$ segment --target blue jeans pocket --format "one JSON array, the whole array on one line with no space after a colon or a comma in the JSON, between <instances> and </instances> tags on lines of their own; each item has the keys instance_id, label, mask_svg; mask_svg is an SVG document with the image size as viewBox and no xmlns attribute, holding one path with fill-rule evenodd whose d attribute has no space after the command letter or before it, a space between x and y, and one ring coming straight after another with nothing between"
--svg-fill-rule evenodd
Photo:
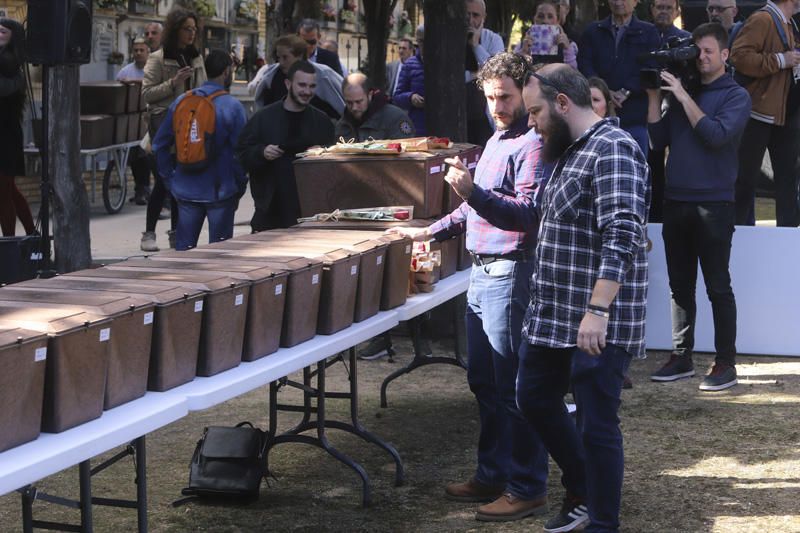
<instances>
[{"instance_id":1,"label":"blue jeans pocket","mask_svg":"<svg viewBox=\"0 0 800 533\"><path fill-rule=\"evenodd\" d=\"M571 368L571 375L572 379L579 379L597 370L603 363L602 358L607 356L604 352L597 356L593 356L581 350L576 348L573 353Z\"/></svg>"}]
</instances>

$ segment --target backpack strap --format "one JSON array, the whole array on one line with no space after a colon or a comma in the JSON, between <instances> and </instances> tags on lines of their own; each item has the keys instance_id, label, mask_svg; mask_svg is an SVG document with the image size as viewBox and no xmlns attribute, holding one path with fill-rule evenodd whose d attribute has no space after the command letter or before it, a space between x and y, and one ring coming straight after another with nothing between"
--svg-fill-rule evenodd
<instances>
[{"instance_id":1,"label":"backpack strap","mask_svg":"<svg viewBox=\"0 0 800 533\"><path fill-rule=\"evenodd\" d=\"M772 18L774 23L776 27L783 45L786 50L787 51L791 50L788 38L785 31L782 20L778 13L777 14L773 8L772 10L769 6L765 6L761 10L768 12Z\"/></svg>"}]
</instances>

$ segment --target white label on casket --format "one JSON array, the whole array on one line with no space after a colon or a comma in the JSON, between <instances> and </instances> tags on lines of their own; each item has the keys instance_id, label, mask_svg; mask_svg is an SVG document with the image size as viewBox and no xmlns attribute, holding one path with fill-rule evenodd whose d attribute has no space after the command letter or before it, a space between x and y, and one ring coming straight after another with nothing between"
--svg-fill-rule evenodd
<instances>
[{"instance_id":1,"label":"white label on casket","mask_svg":"<svg viewBox=\"0 0 800 533\"><path fill-rule=\"evenodd\" d=\"M47 351L47 347L40 347L42 348L37 348L35 351L35 362L38 362L46 360Z\"/></svg>"},{"instance_id":2,"label":"white label on casket","mask_svg":"<svg viewBox=\"0 0 800 533\"><path fill-rule=\"evenodd\" d=\"M235 296L235 306L238 306L243 304L243 294L239 294Z\"/></svg>"},{"instance_id":3,"label":"white label on casket","mask_svg":"<svg viewBox=\"0 0 800 533\"><path fill-rule=\"evenodd\" d=\"M351 275L356 275L357 273L357 267L356 265L352 265L350 271Z\"/></svg>"},{"instance_id":4,"label":"white label on casket","mask_svg":"<svg viewBox=\"0 0 800 533\"><path fill-rule=\"evenodd\" d=\"M475 162L473 162L468 164L468 169L472 170L473 169L477 166L477 163Z\"/></svg>"},{"instance_id":5,"label":"white label on casket","mask_svg":"<svg viewBox=\"0 0 800 533\"><path fill-rule=\"evenodd\" d=\"M149 312L144 314L144 325L148 325L153 323L154 312Z\"/></svg>"},{"instance_id":6,"label":"white label on casket","mask_svg":"<svg viewBox=\"0 0 800 533\"><path fill-rule=\"evenodd\" d=\"M203 309L203 301L201 300L199 300L195 302L194 307L194 312L201 312Z\"/></svg>"},{"instance_id":7,"label":"white label on casket","mask_svg":"<svg viewBox=\"0 0 800 533\"><path fill-rule=\"evenodd\" d=\"M279 295L282 294L282 284L277 284L275 288L275 295Z\"/></svg>"},{"instance_id":8,"label":"white label on casket","mask_svg":"<svg viewBox=\"0 0 800 533\"><path fill-rule=\"evenodd\" d=\"M104 342L109 340L110 338L110 328L104 328L100 330L99 339L100 342Z\"/></svg>"},{"instance_id":9,"label":"white label on casket","mask_svg":"<svg viewBox=\"0 0 800 533\"><path fill-rule=\"evenodd\" d=\"M43 259L43 254L40 252L32 252L30 258L31 261L39 261Z\"/></svg>"},{"instance_id":10,"label":"white label on casket","mask_svg":"<svg viewBox=\"0 0 800 533\"><path fill-rule=\"evenodd\" d=\"M411 252L411 245L407 245L405 249L405 254L410 254Z\"/></svg>"},{"instance_id":11,"label":"white label on casket","mask_svg":"<svg viewBox=\"0 0 800 533\"><path fill-rule=\"evenodd\" d=\"M319 282L319 276L318 274L314 274L312 277L312 285L320 283Z\"/></svg>"},{"instance_id":12,"label":"white label on casket","mask_svg":"<svg viewBox=\"0 0 800 533\"><path fill-rule=\"evenodd\" d=\"M440 172L441 168L441 166L437 166L439 165L435 166L431 166L430 170L430 174L435 174Z\"/></svg>"},{"instance_id":13,"label":"white label on casket","mask_svg":"<svg viewBox=\"0 0 800 533\"><path fill-rule=\"evenodd\" d=\"M383 256L381 255L380 254L377 258L376 263L377 265L381 265L382 264Z\"/></svg>"}]
</instances>

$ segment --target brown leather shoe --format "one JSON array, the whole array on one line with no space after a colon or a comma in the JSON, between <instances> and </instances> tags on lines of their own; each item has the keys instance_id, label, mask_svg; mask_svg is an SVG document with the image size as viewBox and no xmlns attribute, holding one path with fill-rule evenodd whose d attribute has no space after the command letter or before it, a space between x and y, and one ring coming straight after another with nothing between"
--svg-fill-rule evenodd
<instances>
[{"instance_id":1,"label":"brown leather shoe","mask_svg":"<svg viewBox=\"0 0 800 533\"><path fill-rule=\"evenodd\" d=\"M454 483L447 485L445 489L446 497L452 501L469 502L491 502L503 493L505 485L486 485L477 481L471 477L467 482L459 483Z\"/></svg>"},{"instance_id":2,"label":"brown leather shoe","mask_svg":"<svg viewBox=\"0 0 800 533\"><path fill-rule=\"evenodd\" d=\"M476 520L483 521L512 521L521 519L529 516L544 514L548 512L547 498L543 497L532 500L523 500L516 497L510 493L506 492L494 501L479 508L476 514Z\"/></svg>"}]
</instances>

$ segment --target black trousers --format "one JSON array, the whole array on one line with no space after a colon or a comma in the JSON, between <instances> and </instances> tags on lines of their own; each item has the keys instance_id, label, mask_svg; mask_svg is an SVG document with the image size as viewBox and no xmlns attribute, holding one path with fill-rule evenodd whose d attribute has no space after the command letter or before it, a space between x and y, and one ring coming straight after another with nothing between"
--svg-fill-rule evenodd
<instances>
[{"instance_id":1,"label":"black trousers","mask_svg":"<svg viewBox=\"0 0 800 533\"><path fill-rule=\"evenodd\" d=\"M135 193L142 193L149 189L150 185L151 164L148 160L147 154L139 146L131 148L128 162L134 178L135 186Z\"/></svg>"},{"instance_id":2,"label":"black trousers","mask_svg":"<svg viewBox=\"0 0 800 533\"><path fill-rule=\"evenodd\" d=\"M714 336L717 362L735 364L736 321L737 317L735 297L732 290L729 269L730 250L734 227L735 205L729 202L714 202L698 203L667 200L664 206L664 220L662 228L670 287L672 295L672 334L674 352L691 357L694 348L696 311L695 293L698 261L702 270L708 297L711 303L714 326Z\"/></svg>"},{"instance_id":3,"label":"black trousers","mask_svg":"<svg viewBox=\"0 0 800 533\"><path fill-rule=\"evenodd\" d=\"M739 150L739 172L736 185L736 225L751 225L755 224L754 203L756 185L765 151L769 150L774 176L777 226L796 227L800 222L798 211L798 189L797 160L800 149L800 128L798 124L800 116L787 118L787 125L777 126L750 119L743 134Z\"/></svg>"}]
</instances>

